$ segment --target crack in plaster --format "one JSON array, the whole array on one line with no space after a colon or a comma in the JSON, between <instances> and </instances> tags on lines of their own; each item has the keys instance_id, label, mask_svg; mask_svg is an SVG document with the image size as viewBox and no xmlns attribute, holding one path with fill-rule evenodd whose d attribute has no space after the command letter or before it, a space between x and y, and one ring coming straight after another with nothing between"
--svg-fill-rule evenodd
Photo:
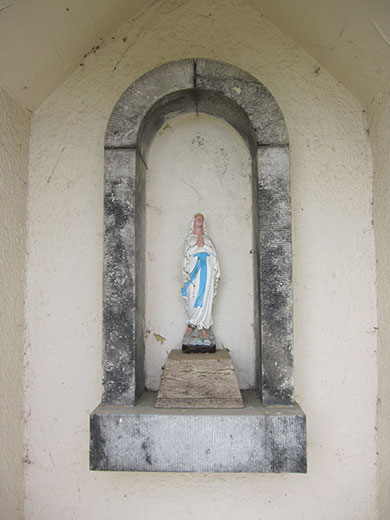
<instances>
[{"instance_id":1,"label":"crack in plaster","mask_svg":"<svg viewBox=\"0 0 390 520\"><path fill-rule=\"evenodd\" d=\"M331 56L343 35L345 30L349 24L348 21L349 18L354 4L356 4L354 0L350 5L350 6L346 15L344 18L343 22L342 27L334 43L334 44L329 47L329 52L327 61L326 66L328 65L331 58Z\"/></svg>"},{"instance_id":2,"label":"crack in plaster","mask_svg":"<svg viewBox=\"0 0 390 520\"><path fill-rule=\"evenodd\" d=\"M96 38L100 40L101 41L103 41L103 38L100 37L98 33L95 17L94 18L93 12L90 8L87 0L84 0L84 4L92 19L94 27L95 33Z\"/></svg>"},{"instance_id":3,"label":"crack in plaster","mask_svg":"<svg viewBox=\"0 0 390 520\"><path fill-rule=\"evenodd\" d=\"M140 28L126 48L115 65L113 69L114 73L116 71L119 65L128 52L138 40L143 31L144 27L148 25L147 20ZM134 25L138 19L144 14L146 10L149 10L159 3L159 0L155 0L149 4L149 3L145 5L144 9L132 20L133 24ZM122 38L123 41L126 42L128 37L126 35L125 39Z\"/></svg>"},{"instance_id":4,"label":"crack in plaster","mask_svg":"<svg viewBox=\"0 0 390 520\"><path fill-rule=\"evenodd\" d=\"M58 58L62 59L63 56L62 55L58 50L55 45L51 40L46 34L42 33L42 35L45 39L50 45L54 50L58 57Z\"/></svg>"},{"instance_id":5,"label":"crack in plaster","mask_svg":"<svg viewBox=\"0 0 390 520\"><path fill-rule=\"evenodd\" d=\"M378 25L376 21L373 18L372 22L376 29L380 35L389 46L390 44L390 38L387 37Z\"/></svg>"},{"instance_id":6,"label":"crack in plaster","mask_svg":"<svg viewBox=\"0 0 390 520\"><path fill-rule=\"evenodd\" d=\"M66 147L64 146L61 151L53 168L48 178L47 179L47 183L49 183L59 162Z\"/></svg>"},{"instance_id":7,"label":"crack in plaster","mask_svg":"<svg viewBox=\"0 0 390 520\"><path fill-rule=\"evenodd\" d=\"M10 4L3 7L0 7L0 12L1 12L13 6L11 5L13 4Z\"/></svg>"}]
</instances>

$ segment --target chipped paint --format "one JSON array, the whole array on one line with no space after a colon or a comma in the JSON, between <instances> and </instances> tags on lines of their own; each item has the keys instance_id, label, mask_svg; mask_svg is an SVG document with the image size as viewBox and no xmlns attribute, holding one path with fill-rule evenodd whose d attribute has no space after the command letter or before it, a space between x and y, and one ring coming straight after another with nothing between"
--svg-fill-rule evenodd
<instances>
[{"instance_id":1,"label":"chipped paint","mask_svg":"<svg viewBox=\"0 0 390 520\"><path fill-rule=\"evenodd\" d=\"M165 342L166 338L161 335L157 333L154 333L154 336L156 340L162 344Z\"/></svg>"}]
</instances>

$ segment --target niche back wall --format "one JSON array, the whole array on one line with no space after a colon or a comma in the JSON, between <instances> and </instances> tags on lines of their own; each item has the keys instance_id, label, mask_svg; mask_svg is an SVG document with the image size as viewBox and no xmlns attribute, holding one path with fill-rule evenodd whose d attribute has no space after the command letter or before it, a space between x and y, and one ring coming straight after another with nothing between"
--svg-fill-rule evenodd
<instances>
[{"instance_id":1,"label":"niche back wall","mask_svg":"<svg viewBox=\"0 0 390 520\"><path fill-rule=\"evenodd\" d=\"M229 347L241 388L254 387L255 348L254 344L253 273L251 158L247 146L237 132L223 120L203 114L189 114L171 119L157 134L149 154L146 182L146 258L145 357L146 387L155 390L159 387L161 367L165 362L168 352L173 348L180 348L186 325L185 301L180 292L182 281L182 257L184 240L189 231L192 215L199 211L205 214L209 234L217 250L222 274L213 314L215 324L213 329L217 336L218 348Z\"/></svg>"}]
</instances>

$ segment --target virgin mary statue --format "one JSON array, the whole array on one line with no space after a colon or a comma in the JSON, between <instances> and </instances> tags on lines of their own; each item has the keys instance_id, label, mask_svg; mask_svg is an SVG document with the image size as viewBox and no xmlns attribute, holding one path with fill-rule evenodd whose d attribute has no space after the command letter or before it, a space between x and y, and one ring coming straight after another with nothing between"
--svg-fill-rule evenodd
<instances>
[{"instance_id":1,"label":"virgin mary statue","mask_svg":"<svg viewBox=\"0 0 390 520\"><path fill-rule=\"evenodd\" d=\"M192 219L190 231L186 238L184 248L183 265L184 287L180 290L186 300L187 320L188 327L186 332L186 336L190 336L193 332L200 332L203 338L207 340L209 337L208 331L213 324L212 317L212 310L213 300L216 294L220 275L219 264L214 246L208 235L205 220L203 215L198 213Z\"/></svg>"}]
</instances>

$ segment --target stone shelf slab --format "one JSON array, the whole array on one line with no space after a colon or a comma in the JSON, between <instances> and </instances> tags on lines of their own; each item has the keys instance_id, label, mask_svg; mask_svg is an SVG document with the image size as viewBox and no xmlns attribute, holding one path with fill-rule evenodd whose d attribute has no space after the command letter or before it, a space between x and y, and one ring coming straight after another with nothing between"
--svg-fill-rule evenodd
<instances>
[{"instance_id":1,"label":"stone shelf slab","mask_svg":"<svg viewBox=\"0 0 390 520\"><path fill-rule=\"evenodd\" d=\"M99 405L90 417L91 444L90 449L90 470L176 472L306 472L306 417L298 405L262 407L255 391L242 391L245 408L239 409L158 409L154 407L156 393L145 391L135 407L123 405Z\"/></svg>"}]
</instances>

